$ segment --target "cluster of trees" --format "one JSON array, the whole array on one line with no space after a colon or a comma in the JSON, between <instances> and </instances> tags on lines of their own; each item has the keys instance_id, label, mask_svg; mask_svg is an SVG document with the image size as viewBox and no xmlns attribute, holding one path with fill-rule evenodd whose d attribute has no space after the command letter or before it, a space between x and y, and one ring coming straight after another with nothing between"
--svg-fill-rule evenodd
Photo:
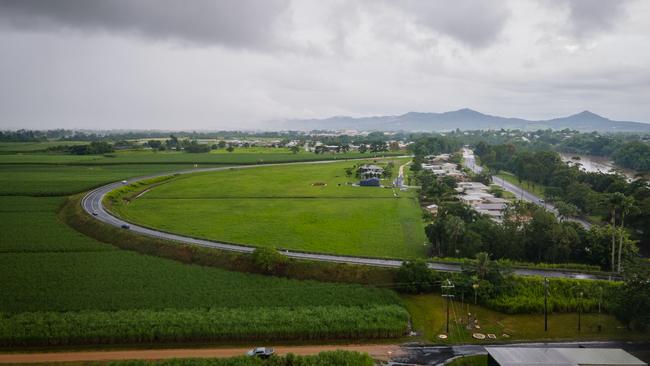
<instances>
[{"instance_id":1,"label":"cluster of trees","mask_svg":"<svg viewBox=\"0 0 650 366\"><path fill-rule=\"evenodd\" d=\"M423 158L424 156L431 155L435 155L445 153L452 153L460 149L463 145L462 141L458 138L439 135L429 135L418 138L409 147L409 151L417 157Z\"/></svg>"},{"instance_id":2,"label":"cluster of trees","mask_svg":"<svg viewBox=\"0 0 650 366\"><path fill-rule=\"evenodd\" d=\"M26 130L23 129L15 131L0 131L0 142L34 142L43 141L47 140L47 135L39 131Z\"/></svg>"},{"instance_id":3,"label":"cluster of trees","mask_svg":"<svg viewBox=\"0 0 650 366\"><path fill-rule=\"evenodd\" d=\"M650 248L650 189L646 180L639 178L630 182L622 175L579 171L578 167L570 167L561 160L558 154L552 151L533 151L509 144L501 145L489 145L480 141L474 150L484 164L494 173L504 170L514 173L520 181L525 180L545 187L545 199L556 204L562 216L582 215L599 217L612 226L611 230L615 232L620 228L625 228L625 232L630 234L634 240L638 240L641 248ZM609 264L613 265L616 259L610 259Z\"/></svg>"},{"instance_id":4,"label":"cluster of trees","mask_svg":"<svg viewBox=\"0 0 650 366\"><path fill-rule=\"evenodd\" d=\"M202 144L194 139L191 140L187 138L181 139L172 134L165 141L151 139L146 142L145 145L155 150L163 151L168 150L182 150L189 153L206 153L216 149L225 148L228 152L232 152L236 148L231 144L227 144L225 141L221 140L216 143L211 145L207 144Z\"/></svg>"},{"instance_id":5,"label":"cluster of trees","mask_svg":"<svg viewBox=\"0 0 650 366\"><path fill-rule=\"evenodd\" d=\"M426 227L426 234L433 246L433 255L443 257L471 257L480 252L489 252L494 259L506 259L539 263L580 263L598 266L604 270L612 268L614 263L628 263L636 257L637 247L626 231L612 226L594 226L587 230L577 223L568 221L558 221L553 214L536 205L520 203L514 204L507 208L503 223L496 223L487 216L479 215L469 207L459 202L443 202L434 221ZM612 238L615 238L616 247L612 247ZM612 257L613 252L618 253L616 258ZM620 270L623 266L614 268Z\"/></svg>"},{"instance_id":6,"label":"cluster of trees","mask_svg":"<svg viewBox=\"0 0 650 366\"><path fill-rule=\"evenodd\" d=\"M65 149L68 153L76 155L90 155L111 153L114 152L114 146L106 142L100 141L94 141L87 145L81 145L65 146Z\"/></svg>"}]
</instances>

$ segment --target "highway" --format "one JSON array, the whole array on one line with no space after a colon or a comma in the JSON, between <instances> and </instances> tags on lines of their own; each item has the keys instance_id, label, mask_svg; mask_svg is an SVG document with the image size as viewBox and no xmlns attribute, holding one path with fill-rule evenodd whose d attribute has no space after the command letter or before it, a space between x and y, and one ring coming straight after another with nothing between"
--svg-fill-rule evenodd
<instances>
[{"instance_id":1,"label":"highway","mask_svg":"<svg viewBox=\"0 0 650 366\"><path fill-rule=\"evenodd\" d=\"M196 238L164 232L127 222L109 213L103 205L103 200L106 194L124 185L159 176L174 174L184 174L235 169L251 169L272 164L263 165L251 165L195 169L164 173L134 178L123 181L111 183L92 190L85 195L81 203L84 210L95 219L118 228L124 225L128 225L130 231L147 236L188 244L230 251L248 253L254 251L254 247L233 244ZM396 259L387 259L358 257L302 252L285 250L279 252L291 258L353 264L389 267L399 267L403 261ZM586 279L609 279L606 277L570 271L560 271L536 269L514 269L513 273L518 275ZM429 263L430 268L437 271L452 272L462 271L460 265L444 263ZM307 162L273 164L274 165L325 164L329 163L340 162L339 160L331 161Z\"/></svg>"},{"instance_id":2,"label":"highway","mask_svg":"<svg viewBox=\"0 0 650 366\"><path fill-rule=\"evenodd\" d=\"M530 192L507 181L493 174L492 178L493 184L498 184L506 190L514 194L518 199L536 204L543 207L557 216L559 216L557 209L551 204L542 201L542 198L537 196ZM463 151L464 165L475 173L479 173L482 171L482 167L476 164L475 158L472 150L465 148ZM587 230L592 226L588 221L576 217L572 217L565 220L576 222L582 225Z\"/></svg>"}]
</instances>

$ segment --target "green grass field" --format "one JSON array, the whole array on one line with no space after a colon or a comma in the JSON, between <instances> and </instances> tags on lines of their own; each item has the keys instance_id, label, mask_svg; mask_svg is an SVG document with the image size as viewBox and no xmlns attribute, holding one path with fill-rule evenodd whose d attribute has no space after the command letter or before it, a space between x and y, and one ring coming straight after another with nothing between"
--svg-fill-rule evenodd
<instances>
[{"instance_id":1,"label":"green grass field","mask_svg":"<svg viewBox=\"0 0 650 366\"><path fill-rule=\"evenodd\" d=\"M549 314L548 321L548 331L544 332L544 321L543 314L525 314L509 315L464 302L464 307L457 301L453 301L450 313L450 337L443 341L436 336L446 332L446 311L445 302L439 294L429 294L427 295L407 295L403 296L407 308L411 314L414 328L427 341L439 343L476 343L543 340L643 340L648 338L647 333L629 331L613 316L606 314L600 316L596 313L583 314L581 321L581 331L578 333L578 313ZM469 331L464 328L468 312L476 314L481 329ZM480 341L471 337L472 332L479 332L485 334L491 333L496 335L497 339ZM602 330L598 331L598 323L602 324ZM467 297L465 300L473 301ZM509 334L507 338L502 335Z\"/></svg>"},{"instance_id":2,"label":"green grass field","mask_svg":"<svg viewBox=\"0 0 650 366\"><path fill-rule=\"evenodd\" d=\"M57 164L90 165L133 164L247 164L270 163L293 161L338 160L371 157L375 154L362 154L354 152L334 154L335 153L317 154L302 151L296 154L291 153L288 149L280 148L237 148L234 152L230 153L222 149L213 151L209 153L191 153L168 151L161 152L148 150L126 151L118 151L114 153L101 155L76 155L35 153L13 154L0 154L0 164ZM398 155L402 153L383 153L382 155Z\"/></svg>"},{"instance_id":3,"label":"green grass field","mask_svg":"<svg viewBox=\"0 0 650 366\"><path fill-rule=\"evenodd\" d=\"M41 142L0 142L0 153L23 153L32 152L43 151L51 147L59 146L64 145L68 146L89 144L88 142L76 141L43 141Z\"/></svg>"},{"instance_id":4,"label":"green grass field","mask_svg":"<svg viewBox=\"0 0 650 366\"><path fill-rule=\"evenodd\" d=\"M65 197L30 197L0 196L0 229L4 232L0 244L0 346L25 345L128 343L164 341L215 341L265 339L318 339L322 337L355 338L400 336L406 327L408 318L399 298L392 291L355 285L304 281L227 271L215 268L184 264L174 261L121 250L86 237L58 221L56 211Z\"/></svg>"},{"instance_id":5,"label":"green grass field","mask_svg":"<svg viewBox=\"0 0 650 366\"><path fill-rule=\"evenodd\" d=\"M54 196L75 194L108 183L131 177L176 170L191 169L194 165L179 165L157 164L142 165L138 164L130 165L104 165L92 166L58 165L0 165L0 195Z\"/></svg>"},{"instance_id":6,"label":"green grass field","mask_svg":"<svg viewBox=\"0 0 650 366\"><path fill-rule=\"evenodd\" d=\"M87 190L101 184L130 177L188 168L193 165L171 164L164 155L156 164L81 165L37 164L0 164L0 278L0 327L3 331L0 343L5 345L54 344L81 344L95 340L95 344L128 341L223 341L224 337L245 340L256 334L265 339L303 339L335 336L342 333L341 338L386 337L400 335L408 322L401 301L392 291L353 285L293 280L198 266L121 250L85 236L61 222L56 213L68 194ZM33 159L39 156L57 159L63 156L35 155L3 155L1 156ZM297 320L301 313L301 325L293 332L285 325ZM177 327L180 321L193 325L180 332ZM359 319L355 324L349 317ZM235 316L240 323L232 323Z\"/></svg>"},{"instance_id":7,"label":"green grass field","mask_svg":"<svg viewBox=\"0 0 650 366\"><path fill-rule=\"evenodd\" d=\"M219 269L181 264L173 261L123 251L91 239L58 222L55 211L62 198L0 197L0 218L4 234L0 243L0 267L2 271L0 312L11 313L26 311L71 311L87 309L105 310L216 307L287 306L340 305L352 306L400 303L391 291L366 288L360 286L301 281L224 271ZM35 213L40 215L14 215L18 212Z\"/></svg>"},{"instance_id":8,"label":"green grass field","mask_svg":"<svg viewBox=\"0 0 650 366\"><path fill-rule=\"evenodd\" d=\"M402 192L387 188L357 187L348 184L357 180L345 176L345 168L352 166L353 162L269 167L203 173L182 177L154 188L129 204L117 204L113 210L129 221L187 235L242 244L338 254L381 257L421 257L425 254L423 223L415 192Z\"/></svg>"}]
</instances>

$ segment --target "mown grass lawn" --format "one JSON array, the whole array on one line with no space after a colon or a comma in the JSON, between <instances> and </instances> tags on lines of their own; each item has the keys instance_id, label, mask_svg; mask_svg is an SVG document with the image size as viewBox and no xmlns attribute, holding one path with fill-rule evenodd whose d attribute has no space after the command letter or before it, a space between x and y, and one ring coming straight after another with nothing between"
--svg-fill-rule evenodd
<instances>
[{"instance_id":1,"label":"mown grass lawn","mask_svg":"<svg viewBox=\"0 0 650 366\"><path fill-rule=\"evenodd\" d=\"M544 332L544 319L543 314L521 314L511 315L497 312L465 302L462 308L459 301L453 301L450 313L450 336L448 340L441 340L437 336L446 332L446 303L439 294L429 294L427 295L406 295L402 296L408 309L411 314L414 328L426 341L440 343L488 343L516 341L553 340L638 340L647 339L647 334L627 330L615 317L607 314L599 315L595 313L582 314L581 331L578 331L578 313L548 314L548 331ZM468 312L476 314L481 329L471 331L465 329ZM496 335L497 339L480 341L471 337L472 332L479 332L485 334L491 333ZM602 324L602 330L598 331L598 323ZM504 333L509 335L509 338L503 337ZM462 325L455 321L463 321Z\"/></svg>"},{"instance_id":2,"label":"mown grass lawn","mask_svg":"<svg viewBox=\"0 0 650 366\"><path fill-rule=\"evenodd\" d=\"M345 175L345 168L359 162L341 163L317 164L240 169L198 174L181 178L154 188L129 204L117 205L113 210L130 221L176 233L241 244L337 254L378 257L397 257L404 258L425 256L425 240L422 219L415 192L403 192L389 188L357 187L347 184L358 181ZM395 159L395 173L403 160Z\"/></svg>"}]
</instances>

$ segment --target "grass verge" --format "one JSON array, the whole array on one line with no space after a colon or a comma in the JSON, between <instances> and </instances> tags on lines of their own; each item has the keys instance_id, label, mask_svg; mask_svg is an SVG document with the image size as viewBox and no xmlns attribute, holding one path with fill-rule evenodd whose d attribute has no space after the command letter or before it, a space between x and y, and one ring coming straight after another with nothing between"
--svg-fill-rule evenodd
<instances>
[{"instance_id":1,"label":"grass verge","mask_svg":"<svg viewBox=\"0 0 650 366\"><path fill-rule=\"evenodd\" d=\"M444 344L473 343L477 344L504 343L515 341L548 341L571 340L647 340L648 334L634 331L629 331L613 316L606 314L588 313L581 316L581 330L578 332L578 313L566 313L548 314L548 331L544 331L544 314L505 314L465 302L455 301L451 302L450 311L450 331L447 340L440 339L437 335L446 333L446 303L439 294L428 294L426 295L404 295L403 299L412 317L413 327L425 341ZM468 312L476 316L480 329L466 330ZM497 337L492 339L479 340L472 337L472 333L493 334Z\"/></svg>"}]
</instances>

